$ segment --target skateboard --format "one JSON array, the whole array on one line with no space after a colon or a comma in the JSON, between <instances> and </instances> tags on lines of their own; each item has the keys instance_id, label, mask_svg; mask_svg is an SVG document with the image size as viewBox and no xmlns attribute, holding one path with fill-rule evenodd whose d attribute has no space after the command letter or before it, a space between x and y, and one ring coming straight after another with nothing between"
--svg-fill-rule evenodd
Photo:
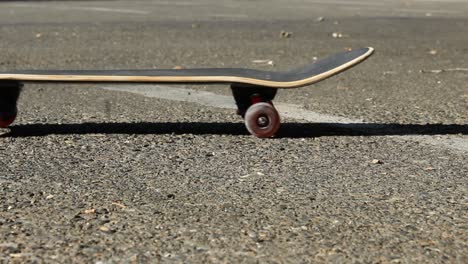
<instances>
[{"instance_id":1,"label":"skateboard","mask_svg":"<svg viewBox=\"0 0 468 264\"><path fill-rule=\"evenodd\" d=\"M299 68L288 71L279 72L237 68L216 68L182 69L127 70L19 70L7 72L0 72L0 127L8 127L15 120L17 113L17 103L23 83L36 82L94 83L146 83L185 84L230 84L235 101L238 108L238 112L244 119L247 130L254 136L262 138L274 136L280 127L280 117L272 102L278 89L294 88L306 86L316 83L350 68L363 61L373 54L374 49L369 47L339 53Z\"/></svg>"}]
</instances>

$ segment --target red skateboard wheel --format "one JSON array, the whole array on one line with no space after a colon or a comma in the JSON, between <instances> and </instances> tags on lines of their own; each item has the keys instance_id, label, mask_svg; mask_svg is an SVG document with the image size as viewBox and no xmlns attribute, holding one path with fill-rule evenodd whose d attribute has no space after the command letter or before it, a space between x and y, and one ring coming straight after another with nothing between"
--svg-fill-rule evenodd
<instances>
[{"instance_id":1,"label":"red skateboard wheel","mask_svg":"<svg viewBox=\"0 0 468 264\"><path fill-rule=\"evenodd\" d=\"M249 107L245 115L245 124L248 131L253 135L260 138L266 138L274 136L278 130L280 126L280 118L278 113L272 104L263 102L257 103Z\"/></svg>"},{"instance_id":2,"label":"red skateboard wheel","mask_svg":"<svg viewBox=\"0 0 468 264\"><path fill-rule=\"evenodd\" d=\"M0 113L0 128L5 128L7 127L15 121L16 117L16 113L10 114L8 114Z\"/></svg>"}]
</instances>

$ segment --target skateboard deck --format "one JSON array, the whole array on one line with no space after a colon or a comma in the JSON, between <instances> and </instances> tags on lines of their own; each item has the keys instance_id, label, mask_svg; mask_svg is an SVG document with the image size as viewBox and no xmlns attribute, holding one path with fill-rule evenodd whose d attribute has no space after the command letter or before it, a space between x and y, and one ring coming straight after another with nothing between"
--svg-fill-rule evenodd
<instances>
[{"instance_id":1,"label":"skateboard deck","mask_svg":"<svg viewBox=\"0 0 468 264\"><path fill-rule=\"evenodd\" d=\"M265 71L251 69L233 68L213 68L191 69L166 69L144 70L42 70L25 70L6 72L0 72L0 80L6 80L22 82L126 82L149 83L236 83L275 88L292 88L306 86L322 80L334 75L355 65L369 57L373 52L373 48L364 48L361 49L340 53L316 62L294 70L281 72Z\"/></svg>"},{"instance_id":2,"label":"skateboard deck","mask_svg":"<svg viewBox=\"0 0 468 264\"><path fill-rule=\"evenodd\" d=\"M238 108L238 112L245 120L246 127L250 133L258 137L271 137L279 130L280 120L279 115L272 103L278 88L295 88L310 85L323 80L350 68L363 61L373 54L374 49L369 47L340 53L290 71L267 71L238 68L210 68L188 69L159 69L137 70L19 70L4 72L0 72L0 127L7 127L15 120L17 112L16 105L22 83L33 82L62 82L79 83L83 82L138 83L171 83L194 84L227 83L231 85L232 91Z\"/></svg>"}]
</instances>

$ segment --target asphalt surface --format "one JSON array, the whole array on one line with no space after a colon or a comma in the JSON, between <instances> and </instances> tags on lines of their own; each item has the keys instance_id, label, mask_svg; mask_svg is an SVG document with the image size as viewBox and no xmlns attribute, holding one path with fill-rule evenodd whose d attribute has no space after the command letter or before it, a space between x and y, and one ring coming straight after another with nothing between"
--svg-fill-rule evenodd
<instances>
[{"instance_id":1,"label":"asphalt surface","mask_svg":"<svg viewBox=\"0 0 468 264\"><path fill-rule=\"evenodd\" d=\"M261 140L248 135L242 121L233 110L199 104L106 89L102 85L32 84L26 86L19 103L20 114L14 126L0 131L0 262L94 263L147 262L308 263L312 262L393 263L468 263L468 142L468 15L468 3L464 1L227 1L200 1L168 1L0 2L0 70L45 69L124 69L189 67L242 67L270 70L286 70L346 49L373 46L377 51L370 59L349 71L310 87L278 92L277 104L297 105L304 112L331 116L331 120L361 120L365 123L340 124L287 116L277 138ZM229 87L215 85L182 88L229 96ZM458 146L437 144L449 140Z\"/></svg>"}]
</instances>

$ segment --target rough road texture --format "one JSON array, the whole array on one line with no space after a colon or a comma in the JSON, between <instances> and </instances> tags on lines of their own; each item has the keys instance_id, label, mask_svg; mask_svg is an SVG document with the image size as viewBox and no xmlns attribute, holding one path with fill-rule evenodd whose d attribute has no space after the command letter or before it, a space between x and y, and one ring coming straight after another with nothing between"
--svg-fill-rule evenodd
<instances>
[{"instance_id":1,"label":"rough road texture","mask_svg":"<svg viewBox=\"0 0 468 264\"><path fill-rule=\"evenodd\" d=\"M0 2L0 69L88 69L200 67L243 67L263 69L287 69L350 47L373 46L378 51L371 59L348 72L313 86L279 93L278 101L300 105L310 111L363 120L369 124L383 125L376 134L343 126L286 119L278 139L261 140L251 137L233 111L100 89L95 85L28 85L19 102L20 114L14 127L0 131L0 254L1 262L96 263L135 262L276 262L301 263L312 262L419 263L468 263L467 152L422 143L398 136L427 136L431 141L441 137L467 141L467 71L436 71L442 69L467 68L468 8L464 2L420 1L404 5L397 1L350 1L346 4L317 1L292 1L295 5L280 1L225 1L130 1L49 3L45 2ZM226 86L193 87L223 94L230 93ZM395 125L422 125L415 129L410 126L398 133L391 130ZM275 66L259 64L253 60L271 60ZM292 32L288 38L280 37L281 31Z\"/></svg>"}]
</instances>

